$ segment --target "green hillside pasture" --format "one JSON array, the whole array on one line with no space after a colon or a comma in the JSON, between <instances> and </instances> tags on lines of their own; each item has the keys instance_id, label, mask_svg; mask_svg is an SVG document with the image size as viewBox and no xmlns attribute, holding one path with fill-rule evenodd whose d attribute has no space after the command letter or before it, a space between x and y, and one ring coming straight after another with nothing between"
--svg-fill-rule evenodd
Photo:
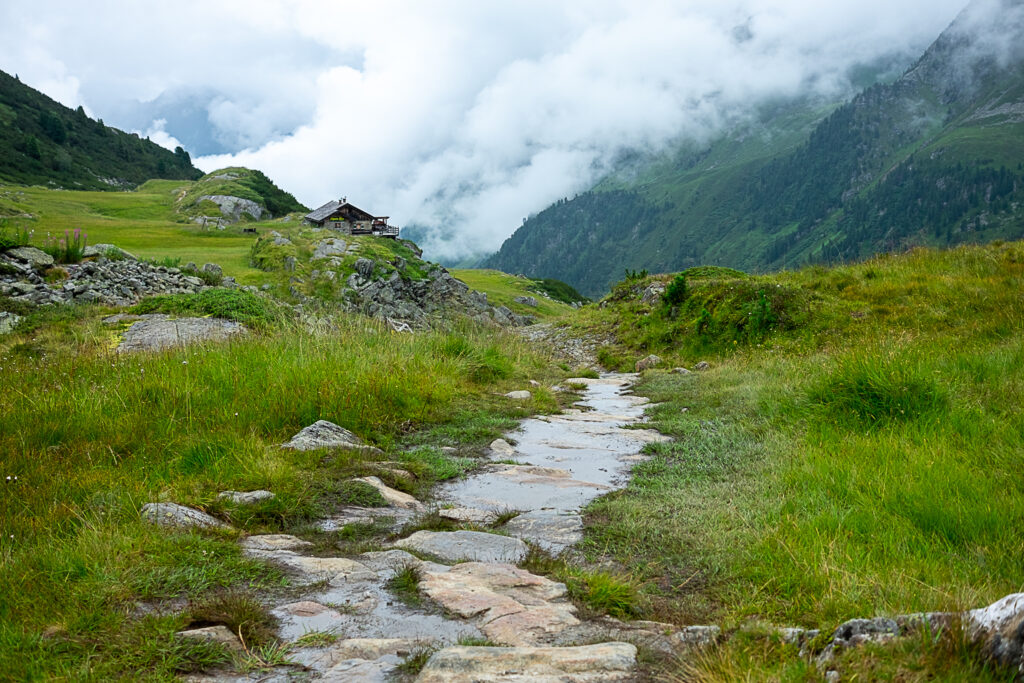
<instances>
[{"instance_id":1,"label":"green hillside pasture","mask_svg":"<svg viewBox=\"0 0 1024 683\"><path fill-rule=\"evenodd\" d=\"M249 252L254 240L254 235L241 233L241 227L233 226L223 231L206 229L183 221L174 211L174 198L189 186L188 181L150 181L133 192L66 191L38 187L0 186L0 198L13 209L33 215L33 219L16 218L10 220L33 231L32 242L37 245L63 237L65 231L80 228L87 234L89 244L112 243L143 259L180 259L181 263L194 262L200 265L207 262L218 263L227 275L234 277L242 284L262 284L267 278L249 265ZM277 227L279 223L247 223L262 232Z\"/></svg>"},{"instance_id":2,"label":"green hillside pasture","mask_svg":"<svg viewBox=\"0 0 1024 683\"><path fill-rule=\"evenodd\" d=\"M1024 481L1020 476L1024 452L1024 243L943 251L923 250L833 269L817 268L747 280L799 290L811 300L808 317L792 329L776 331L760 342L702 347L712 370L687 376L648 370L638 390L659 404L650 412L655 425L678 440L649 448L653 459L638 466L628 489L591 504L586 549L593 559L610 555L644 585L649 615L685 623L717 622L734 628L750 619L831 630L845 619L979 607L1024 588ZM844 678L911 680L1009 680L1013 677L987 667L969 647L936 648L923 638L897 650L860 650L838 664ZM741 671L757 669L770 678L805 680L797 649L782 647L763 634L760 639L740 638L687 669L686 680L726 680ZM657 315L616 303L588 315L623 315L617 328L624 343L608 354L632 361L652 351L666 357L666 366L694 363L686 339L659 343ZM645 316L651 329L629 336Z\"/></svg>"},{"instance_id":3,"label":"green hillside pasture","mask_svg":"<svg viewBox=\"0 0 1024 683\"><path fill-rule=\"evenodd\" d=\"M514 336L470 328L402 335L359 317L339 319L328 335L295 329L256 334L237 342L121 357L109 351L109 332L98 323L105 311L79 307L73 319L10 339L0 349L0 452L4 452L0 504L0 676L21 680L58 679L110 680L130 674L134 680L165 680L224 658L223 651L176 641L172 634L188 624L187 609L166 602L232 586L239 592L284 590L282 575L240 555L235 532L177 533L156 530L139 519L139 508L148 501L174 501L213 511L248 533L283 531L302 534L331 549L344 535L324 536L308 524L346 503L374 504L374 495L347 480L375 473L396 486L410 487L375 466L374 460L401 460L422 487L465 471L472 459L450 457L427 445L409 453L398 445L407 433L430 428L458 438L461 447L485 444L510 426L510 419L556 407L550 395L539 391L529 406L517 405L498 395L533 378L550 381L547 362ZM334 421L389 452L385 455L284 451L275 446L318 419ZM216 500L219 490L272 489L278 498L251 509L236 509ZM62 344L45 342L46 334L61 336ZM151 613L139 604L163 607Z\"/></svg>"},{"instance_id":4,"label":"green hillside pasture","mask_svg":"<svg viewBox=\"0 0 1024 683\"><path fill-rule=\"evenodd\" d=\"M497 306L505 306L517 314L534 316L540 319L548 319L561 317L572 311L572 307L539 294L533 280L490 269L456 269L450 271L452 276L464 282L472 289L486 293L491 304ZM513 301L516 296L533 296L539 305L535 308Z\"/></svg>"}]
</instances>

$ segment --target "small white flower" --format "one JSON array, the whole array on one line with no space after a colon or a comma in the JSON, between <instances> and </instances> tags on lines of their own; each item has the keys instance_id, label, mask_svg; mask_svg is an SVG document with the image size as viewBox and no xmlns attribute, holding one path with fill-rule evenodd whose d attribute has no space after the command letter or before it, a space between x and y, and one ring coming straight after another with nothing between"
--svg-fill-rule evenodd
<instances>
[{"instance_id":1,"label":"small white flower","mask_svg":"<svg viewBox=\"0 0 1024 683\"><path fill-rule=\"evenodd\" d=\"M183 360L182 363L183 365L187 365L188 363L188 361L187 360Z\"/></svg>"}]
</instances>

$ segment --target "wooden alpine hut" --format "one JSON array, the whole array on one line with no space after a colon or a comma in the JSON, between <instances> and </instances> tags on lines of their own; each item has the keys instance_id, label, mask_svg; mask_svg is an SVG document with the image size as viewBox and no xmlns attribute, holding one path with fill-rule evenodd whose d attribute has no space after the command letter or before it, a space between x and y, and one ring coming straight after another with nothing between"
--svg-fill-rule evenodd
<instances>
[{"instance_id":1,"label":"wooden alpine hut","mask_svg":"<svg viewBox=\"0 0 1024 683\"><path fill-rule=\"evenodd\" d=\"M399 228L388 224L388 216L375 216L351 204L344 197L340 200L332 200L306 215L303 219L310 224L327 228L351 235L366 234L397 239L399 235Z\"/></svg>"}]
</instances>

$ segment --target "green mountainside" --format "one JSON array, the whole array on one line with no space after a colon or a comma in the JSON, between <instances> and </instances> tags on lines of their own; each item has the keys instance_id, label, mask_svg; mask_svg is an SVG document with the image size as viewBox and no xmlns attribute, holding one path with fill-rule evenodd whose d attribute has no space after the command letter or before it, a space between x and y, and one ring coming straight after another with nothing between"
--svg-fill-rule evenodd
<instances>
[{"instance_id":1,"label":"green mountainside","mask_svg":"<svg viewBox=\"0 0 1024 683\"><path fill-rule=\"evenodd\" d=\"M40 184L75 189L124 189L134 187L152 178L194 180L203 174L192 165L188 152L180 147L171 152L148 140L104 125L102 121L89 118L83 108L69 109L0 70L0 181L28 185Z\"/></svg>"},{"instance_id":2,"label":"green mountainside","mask_svg":"<svg viewBox=\"0 0 1024 683\"><path fill-rule=\"evenodd\" d=\"M525 222L484 265L507 271L561 278L594 297L620 278L624 268L662 272L711 263L759 272L809 263L846 261L888 250L1020 237L1024 230L1024 62L1019 45L1024 44L1024 5L1018 0L1003 0L1001 14L979 27L976 4L968 8L896 82L872 86L839 108L821 102L799 101L762 108L756 116L706 146L688 145L671 155L603 180L592 190L553 205Z\"/></svg>"}]
</instances>

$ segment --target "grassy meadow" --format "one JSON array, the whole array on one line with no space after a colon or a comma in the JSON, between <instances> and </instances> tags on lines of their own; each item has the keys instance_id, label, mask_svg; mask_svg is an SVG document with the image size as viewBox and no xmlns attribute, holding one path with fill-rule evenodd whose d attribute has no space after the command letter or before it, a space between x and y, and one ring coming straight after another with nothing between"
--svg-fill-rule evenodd
<instances>
[{"instance_id":1,"label":"grassy meadow","mask_svg":"<svg viewBox=\"0 0 1024 683\"><path fill-rule=\"evenodd\" d=\"M173 633L197 618L196 611L210 595L227 595L235 610L253 602L254 591L288 591L287 582L275 571L240 556L235 532L166 534L141 521L137 511L147 501L173 501L209 510L245 532L297 532L330 553L344 537L318 531L311 523L344 504L384 504L374 490L347 480L373 473L401 490L422 494L435 481L456 476L477 465L476 450L529 413L557 409L554 395L538 389L532 402L513 405L499 393L524 386L528 378L553 379L550 361L507 333L470 327L404 336L359 316L297 323L279 322L238 342L121 357L112 351L113 331L99 321L110 309L78 307L48 310L39 321L0 344L0 452L4 453L0 506L0 679L66 679L107 680L127 675L161 681L225 658L218 649L175 641ZM276 448L301 428L321 418L340 424L385 451L385 455L297 453ZM216 500L220 490L272 489L276 499L243 509ZM398 461L417 478L410 483L375 463L379 459ZM457 456L442 455L439 445L457 445Z\"/></svg>"},{"instance_id":2,"label":"grassy meadow","mask_svg":"<svg viewBox=\"0 0 1024 683\"><path fill-rule=\"evenodd\" d=\"M625 368L651 352L665 357L664 368L709 360L712 369L689 375L647 370L638 391L653 398L652 423L677 440L649 447L653 458L637 467L628 488L598 500L588 508L589 532L585 547L591 558L614 559L641 589L646 615L682 623L720 622L728 629L748 629L752 621L830 630L849 618L974 608L1024 589L1024 412L1024 244L1012 243L941 251L923 250L846 266L751 277L721 269L694 269L675 301L643 305L638 296L652 282L672 283L674 276L644 277L621 283L605 308L587 307L578 323L584 329L615 331L620 343L600 350L605 362ZM989 670L968 647L937 648L920 642L850 653L838 667L845 680L1012 680L1012 673ZM674 672L682 680L734 680L754 668L757 680L816 680L820 674L797 656L797 648L746 633L713 653Z\"/></svg>"}]
</instances>

